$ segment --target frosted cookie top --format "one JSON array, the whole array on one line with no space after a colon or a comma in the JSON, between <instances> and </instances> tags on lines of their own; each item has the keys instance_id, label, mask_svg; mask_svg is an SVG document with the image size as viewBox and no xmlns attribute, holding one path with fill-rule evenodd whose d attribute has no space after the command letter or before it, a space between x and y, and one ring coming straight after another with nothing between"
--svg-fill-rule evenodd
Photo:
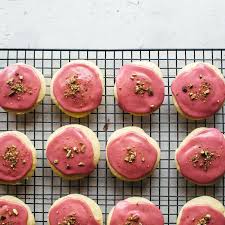
<instances>
[{"instance_id":1,"label":"frosted cookie top","mask_svg":"<svg viewBox=\"0 0 225 225\"><path fill-rule=\"evenodd\" d=\"M180 220L179 225L223 225L225 224L225 218L223 214L213 208L206 205L196 205L186 207L182 210L182 214Z\"/></svg>"},{"instance_id":2,"label":"frosted cookie top","mask_svg":"<svg viewBox=\"0 0 225 225\"><path fill-rule=\"evenodd\" d=\"M179 108L185 116L195 119L203 119L211 116L219 110L222 106L224 102L225 98L225 84L222 76L219 71L211 65L204 63L196 63L187 66L180 72L172 83L171 87L173 95L177 104Z\"/></svg>"},{"instance_id":3,"label":"frosted cookie top","mask_svg":"<svg viewBox=\"0 0 225 225\"><path fill-rule=\"evenodd\" d=\"M132 63L123 66L120 70L116 78L115 93L119 106L126 112L137 114L144 114L151 113L160 107L164 99L164 85L163 81L161 77L161 71L159 75L156 70L149 68L148 64L145 65ZM156 68L160 71L158 67ZM156 67L156 65L153 66Z\"/></svg>"},{"instance_id":4,"label":"frosted cookie top","mask_svg":"<svg viewBox=\"0 0 225 225\"><path fill-rule=\"evenodd\" d=\"M38 73L34 68L30 66L25 64L20 63L18 64L11 65L0 71L0 105L2 108L14 111L25 111L31 109L37 103L41 88L41 81L38 75Z\"/></svg>"},{"instance_id":5,"label":"frosted cookie top","mask_svg":"<svg viewBox=\"0 0 225 225\"><path fill-rule=\"evenodd\" d=\"M131 202L127 199L122 201L121 201L117 204L113 210L110 220L108 225L129 225L141 225L139 224L148 225L153 225L157 224L158 225L162 225L164 224L164 220L161 212L155 205L150 202L142 202L144 201L136 202Z\"/></svg>"},{"instance_id":6,"label":"frosted cookie top","mask_svg":"<svg viewBox=\"0 0 225 225\"><path fill-rule=\"evenodd\" d=\"M48 140L47 148L46 152L47 158L52 165L64 175L86 175L90 173L95 169L94 158L94 152L92 144L88 137L84 134L82 130L77 127L66 127L58 133L53 136L49 142Z\"/></svg>"},{"instance_id":7,"label":"frosted cookie top","mask_svg":"<svg viewBox=\"0 0 225 225\"><path fill-rule=\"evenodd\" d=\"M20 225L26 225L28 220L28 214L27 210L23 205L8 201L5 199L0 199L0 224L3 225L9 225L13 224Z\"/></svg>"},{"instance_id":8,"label":"frosted cookie top","mask_svg":"<svg viewBox=\"0 0 225 225\"><path fill-rule=\"evenodd\" d=\"M22 138L18 137L15 132L5 132L0 135L0 181L5 182L15 182L20 180L25 177L28 173L32 169L33 161L32 149L24 142Z\"/></svg>"},{"instance_id":9,"label":"frosted cookie top","mask_svg":"<svg viewBox=\"0 0 225 225\"><path fill-rule=\"evenodd\" d=\"M224 165L225 157L225 139L223 134L218 130L214 128L201 128L193 131L184 141L181 146L176 153L176 158L181 174L195 183L202 184L209 184L214 182L220 177L224 175L225 171L225 163Z\"/></svg>"},{"instance_id":10,"label":"frosted cookie top","mask_svg":"<svg viewBox=\"0 0 225 225\"><path fill-rule=\"evenodd\" d=\"M110 167L117 173L124 178L130 180L138 180L150 174L150 173L155 167L157 163L158 153L156 147L152 144L149 141L145 136L140 133L132 131L128 131L116 137L111 139L107 145L107 159Z\"/></svg>"},{"instance_id":11,"label":"frosted cookie top","mask_svg":"<svg viewBox=\"0 0 225 225\"><path fill-rule=\"evenodd\" d=\"M96 208L96 203L86 197L79 197L79 195L68 195L56 201L50 209L48 217L49 224L52 225L66 225L71 224L77 225L75 224L83 225L87 224L88 225L98 225L103 224L99 220L102 218L98 218L100 213L101 213L99 208ZM93 213L94 211L96 214L95 216Z\"/></svg>"},{"instance_id":12,"label":"frosted cookie top","mask_svg":"<svg viewBox=\"0 0 225 225\"><path fill-rule=\"evenodd\" d=\"M100 105L102 98L103 87L101 79L101 75L99 71L93 63L93 65L84 61L75 61L70 63L69 63L64 66L57 72L53 78L52 85L52 92L57 103L65 110L72 113L89 112L95 109Z\"/></svg>"}]
</instances>

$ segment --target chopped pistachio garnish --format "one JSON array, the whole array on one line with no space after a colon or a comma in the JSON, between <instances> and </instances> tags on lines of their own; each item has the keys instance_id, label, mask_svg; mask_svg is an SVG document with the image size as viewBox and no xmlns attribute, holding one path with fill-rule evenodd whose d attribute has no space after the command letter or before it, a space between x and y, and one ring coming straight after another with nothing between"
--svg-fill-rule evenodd
<instances>
[{"instance_id":1,"label":"chopped pistachio garnish","mask_svg":"<svg viewBox=\"0 0 225 225\"><path fill-rule=\"evenodd\" d=\"M20 80L23 80L23 76L21 74L19 77Z\"/></svg>"},{"instance_id":2,"label":"chopped pistachio garnish","mask_svg":"<svg viewBox=\"0 0 225 225\"><path fill-rule=\"evenodd\" d=\"M125 162L129 163L133 163L136 159L136 152L134 148L128 147L127 148L127 153L124 159Z\"/></svg>"},{"instance_id":3,"label":"chopped pistachio garnish","mask_svg":"<svg viewBox=\"0 0 225 225\"><path fill-rule=\"evenodd\" d=\"M66 169L70 169L71 168L70 164L66 164Z\"/></svg>"},{"instance_id":4,"label":"chopped pistachio garnish","mask_svg":"<svg viewBox=\"0 0 225 225\"><path fill-rule=\"evenodd\" d=\"M59 222L58 225L79 225L79 222L78 222L75 214L71 214L73 215L70 215L66 217L65 216L63 220L60 224Z\"/></svg>"},{"instance_id":5,"label":"chopped pistachio garnish","mask_svg":"<svg viewBox=\"0 0 225 225\"><path fill-rule=\"evenodd\" d=\"M17 216L19 214L17 210L18 209L13 208L15 209L12 210L14 215Z\"/></svg>"},{"instance_id":6,"label":"chopped pistachio garnish","mask_svg":"<svg viewBox=\"0 0 225 225\"><path fill-rule=\"evenodd\" d=\"M4 221L6 218L6 216L2 215L0 215L0 221Z\"/></svg>"},{"instance_id":7,"label":"chopped pistachio garnish","mask_svg":"<svg viewBox=\"0 0 225 225\"><path fill-rule=\"evenodd\" d=\"M72 152L74 150L70 147L64 147L64 149L66 152L66 158L73 158L74 156Z\"/></svg>"},{"instance_id":8,"label":"chopped pistachio garnish","mask_svg":"<svg viewBox=\"0 0 225 225\"><path fill-rule=\"evenodd\" d=\"M206 214L206 215L199 220L198 219L197 225L205 225L209 224L211 219L211 215L210 214Z\"/></svg>"},{"instance_id":9,"label":"chopped pistachio garnish","mask_svg":"<svg viewBox=\"0 0 225 225\"><path fill-rule=\"evenodd\" d=\"M18 151L16 146L14 145L12 145L8 147L7 148L3 156L3 159L9 163L11 168L14 169L15 169L16 166L18 162L19 155L19 151Z\"/></svg>"},{"instance_id":10,"label":"chopped pistachio garnish","mask_svg":"<svg viewBox=\"0 0 225 225\"><path fill-rule=\"evenodd\" d=\"M77 81L77 77L76 76L72 76L71 78L67 80L66 89L65 87L64 95L66 98L69 97L75 97L78 92L80 92L80 86Z\"/></svg>"},{"instance_id":11,"label":"chopped pistachio garnish","mask_svg":"<svg viewBox=\"0 0 225 225\"><path fill-rule=\"evenodd\" d=\"M136 83L134 93L138 95L144 95L146 92L149 96L153 96L154 94L152 89L149 85L148 88L143 81L142 83L137 77L137 74L132 74L130 78L133 82L135 80Z\"/></svg>"},{"instance_id":12,"label":"chopped pistachio garnish","mask_svg":"<svg viewBox=\"0 0 225 225\"><path fill-rule=\"evenodd\" d=\"M143 82L137 81L136 83L135 90L135 94L142 95L144 95L146 92L149 96L153 96L153 92L150 86L149 87L145 87L145 84Z\"/></svg>"},{"instance_id":13,"label":"chopped pistachio garnish","mask_svg":"<svg viewBox=\"0 0 225 225\"><path fill-rule=\"evenodd\" d=\"M82 143L80 143L81 148L80 146L80 152L84 153L86 148L86 146Z\"/></svg>"},{"instance_id":14,"label":"chopped pistachio garnish","mask_svg":"<svg viewBox=\"0 0 225 225\"><path fill-rule=\"evenodd\" d=\"M151 108L153 109L155 106L156 105L151 104L150 107Z\"/></svg>"},{"instance_id":15,"label":"chopped pistachio garnish","mask_svg":"<svg viewBox=\"0 0 225 225\"><path fill-rule=\"evenodd\" d=\"M69 149L67 151L66 157L69 158L72 156L72 151L73 150Z\"/></svg>"},{"instance_id":16,"label":"chopped pistachio garnish","mask_svg":"<svg viewBox=\"0 0 225 225\"><path fill-rule=\"evenodd\" d=\"M12 96L16 94L21 94L25 93L26 90L23 83L23 79L20 79L16 81L14 78L11 78L6 82L10 89L10 91L8 95L8 96Z\"/></svg>"},{"instance_id":17,"label":"chopped pistachio garnish","mask_svg":"<svg viewBox=\"0 0 225 225\"><path fill-rule=\"evenodd\" d=\"M131 214L127 219L124 225L142 225L142 222L141 224L140 219L138 215L135 215Z\"/></svg>"},{"instance_id":18,"label":"chopped pistachio garnish","mask_svg":"<svg viewBox=\"0 0 225 225\"><path fill-rule=\"evenodd\" d=\"M75 146L73 147L68 147L66 146L63 148L66 152L66 157L68 158L72 158L74 157L74 153L76 154L83 153L85 152L86 146L86 145L82 143L79 143L79 148Z\"/></svg>"},{"instance_id":19,"label":"chopped pistachio garnish","mask_svg":"<svg viewBox=\"0 0 225 225\"><path fill-rule=\"evenodd\" d=\"M191 83L187 86L191 89L193 88L193 84Z\"/></svg>"},{"instance_id":20,"label":"chopped pistachio garnish","mask_svg":"<svg viewBox=\"0 0 225 225\"><path fill-rule=\"evenodd\" d=\"M79 162L78 166L82 167L86 165L85 164L84 162Z\"/></svg>"},{"instance_id":21,"label":"chopped pistachio garnish","mask_svg":"<svg viewBox=\"0 0 225 225\"><path fill-rule=\"evenodd\" d=\"M182 90L185 94L187 92L187 88L188 87L184 86L183 85Z\"/></svg>"},{"instance_id":22,"label":"chopped pistachio garnish","mask_svg":"<svg viewBox=\"0 0 225 225\"><path fill-rule=\"evenodd\" d=\"M210 83L209 83L205 81L203 81L200 85L199 89L193 90L193 84L189 84L188 86L183 86L182 88L182 92L187 93L190 98L192 101L196 100L200 100L204 102L205 102L208 96L211 92L211 87Z\"/></svg>"},{"instance_id":23,"label":"chopped pistachio garnish","mask_svg":"<svg viewBox=\"0 0 225 225\"><path fill-rule=\"evenodd\" d=\"M80 142L77 148L77 146L71 147L66 146L62 149L65 151L66 151L66 157L68 160L73 158L78 154L83 154L85 152L86 146L85 144L81 143ZM80 162L77 164L80 168L81 167L85 166L85 163L84 162ZM66 169L70 169L71 168L70 164L67 164L66 167ZM57 164L58 162L58 160L55 160L54 163Z\"/></svg>"},{"instance_id":24,"label":"chopped pistachio garnish","mask_svg":"<svg viewBox=\"0 0 225 225\"><path fill-rule=\"evenodd\" d=\"M212 161L216 159L216 157L220 157L218 156L217 156L212 152L202 149L204 150L202 150L194 155L191 160L192 161L192 165L195 167L197 167L203 169L204 171L208 171L208 170L212 164Z\"/></svg>"}]
</instances>

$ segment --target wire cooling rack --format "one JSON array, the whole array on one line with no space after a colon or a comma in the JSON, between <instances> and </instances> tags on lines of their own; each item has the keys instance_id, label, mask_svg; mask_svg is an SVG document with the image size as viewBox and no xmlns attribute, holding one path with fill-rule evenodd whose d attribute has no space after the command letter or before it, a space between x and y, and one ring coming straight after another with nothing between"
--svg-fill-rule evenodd
<instances>
[{"instance_id":1,"label":"wire cooling rack","mask_svg":"<svg viewBox=\"0 0 225 225\"><path fill-rule=\"evenodd\" d=\"M216 184L208 187L199 187L184 180L176 171L174 159L174 151L186 135L195 128L200 126L217 127L224 133L224 109L220 110L215 116L207 120L198 122L189 121L180 117L177 113L172 103L170 85L177 73L184 65L197 61L205 61L213 64L219 68L221 72L225 72L225 49L209 50L211 49L155 50L69 50L6 49L0 49L0 69L15 62L23 62L34 66L44 74L47 82L47 94L42 104L37 107L34 112L19 117L0 110L0 131L17 130L25 133L33 142L38 152L38 162L34 177L17 186L0 185L0 195L14 195L25 201L31 208L35 216L37 225L47 224L47 214L52 203L57 199L70 193L79 193L89 196L99 204L103 212L105 221L110 210L118 201L131 196L143 196L158 205L164 214L165 224L175 225L178 212L184 203L194 197L207 194L213 196L225 204L225 177ZM97 168L88 178L78 181L64 181L52 173L47 163L45 155L45 149L47 138L56 128L71 123L78 123L88 126L97 134L101 144L101 159ZM103 99L100 107L88 117L83 119L77 119L71 118L62 113L52 102L49 93L49 84L52 76L61 66L70 61L78 59L87 59L92 61L100 67L104 75L105 86ZM106 165L105 156L105 148L106 142L111 133L117 129L131 125L142 127L146 132L159 142L161 149L161 159L159 167L152 176L141 182L133 183L122 182L112 176ZM165 89L165 99L161 108L150 116L144 117L135 117L122 112L118 107L113 96L113 86L118 69L124 64L138 60L152 61L160 67L164 75Z\"/></svg>"}]
</instances>

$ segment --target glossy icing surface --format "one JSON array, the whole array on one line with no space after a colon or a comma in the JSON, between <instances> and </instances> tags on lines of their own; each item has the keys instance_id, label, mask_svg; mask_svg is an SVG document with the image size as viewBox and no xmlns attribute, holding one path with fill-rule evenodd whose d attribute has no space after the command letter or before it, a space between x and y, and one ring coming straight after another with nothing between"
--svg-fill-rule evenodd
<instances>
[{"instance_id":1,"label":"glossy icing surface","mask_svg":"<svg viewBox=\"0 0 225 225\"><path fill-rule=\"evenodd\" d=\"M14 203L1 199L0 200L0 225L26 225L27 223L28 218L28 214L27 209L23 206L19 204Z\"/></svg>"},{"instance_id":2,"label":"glossy icing surface","mask_svg":"<svg viewBox=\"0 0 225 225\"><path fill-rule=\"evenodd\" d=\"M184 208L184 210L182 212L182 216L181 216L179 225L196 225L200 224L213 225L224 225L225 223L225 219L224 215L220 212L208 206L191 206ZM204 223L199 223L201 222L206 222Z\"/></svg>"},{"instance_id":3,"label":"glossy icing surface","mask_svg":"<svg viewBox=\"0 0 225 225\"><path fill-rule=\"evenodd\" d=\"M146 67L138 65L131 64L127 64L122 67L119 72L116 78L116 90L118 103L121 108L126 112L141 114L150 113L154 111L159 108L162 103L164 99L164 84L161 78L152 70Z\"/></svg>"},{"instance_id":4,"label":"glossy icing surface","mask_svg":"<svg viewBox=\"0 0 225 225\"><path fill-rule=\"evenodd\" d=\"M141 178L150 173L153 169L156 163L157 159L157 151L153 145L149 143L147 139L142 135L141 135L136 132L128 132L125 134L123 134L109 142L107 149L107 157L109 162L111 166L117 173L126 178L135 180Z\"/></svg>"},{"instance_id":5,"label":"glossy icing surface","mask_svg":"<svg viewBox=\"0 0 225 225\"><path fill-rule=\"evenodd\" d=\"M19 138L14 135L8 134L7 134L0 137L0 181L11 182L17 181L25 177L30 170L31 170L33 161L31 149L28 148Z\"/></svg>"},{"instance_id":6,"label":"glossy icing surface","mask_svg":"<svg viewBox=\"0 0 225 225\"><path fill-rule=\"evenodd\" d=\"M196 65L195 67L187 71L180 73L172 83L171 87L173 95L179 107L184 114L188 116L193 118L198 119L206 118L211 116L220 109L224 102L225 98L225 84L223 80L216 73L212 68L205 64L201 63Z\"/></svg>"},{"instance_id":7,"label":"glossy icing surface","mask_svg":"<svg viewBox=\"0 0 225 225\"><path fill-rule=\"evenodd\" d=\"M82 175L88 174L95 169L94 160L94 155L93 148L91 143L86 136L80 129L72 127L68 127L58 134L49 142L47 146L46 153L47 158L53 166L63 174L66 175L73 175L84 174Z\"/></svg>"},{"instance_id":8,"label":"glossy icing surface","mask_svg":"<svg viewBox=\"0 0 225 225\"><path fill-rule=\"evenodd\" d=\"M225 173L225 163L224 165L225 157L225 142L224 135L218 130L214 128L208 128L199 132L193 137L189 140L187 142L184 146L182 146L176 155L176 159L180 168L180 171L182 175L196 183L202 184L206 184L214 182Z\"/></svg>"},{"instance_id":9,"label":"glossy icing surface","mask_svg":"<svg viewBox=\"0 0 225 225\"><path fill-rule=\"evenodd\" d=\"M53 85L53 92L56 99L60 106L67 111L72 112L88 112L93 110L99 106L101 102L103 89L99 74L96 71L96 70L86 64L74 62L75 63L70 63L61 68L54 80Z\"/></svg>"},{"instance_id":10,"label":"glossy icing surface","mask_svg":"<svg viewBox=\"0 0 225 225\"><path fill-rule=\"evenodd\" d=\"M15 111L23 111L28 110L33 107L36 103L38 99L39 94L41 87L41 82L36 72L30 67L24 64L15 64L5 68L4 70L0 71L0 106L3 108Z\"/></svg>"},{"instance_id":11,"label":"glossy icing surface","mask_svg":"<svg viewBox=\"0 0 225 225\"><path fill-rule=\"evenodd\" d=\"M61 225L68 224L68 222L70 222L69 224L90 225L99 225L99 224L95 219L93 214L90 208L86 203L82 201L77 199L73 199L68 197L68 198L64 200L60 203L52 207L49 213L49 219L50 225Z\"/></svg>"},{"instance_id":12,"label":"glossy icing surface","mask_svg":"<svg viewBox=\"0 0 225 225\"><path fill-rule=\"evenodd\" d=\"M136 225L142 224L145 225L163 225L164 221L163 216L161 212L155 205L148 203L141 203L143 202L137 203L131 203L126 200L122 201L120 201L116 206L113 211L110 223L110 225L123 225L127 224Z\"/></svg>"}]
</instances>

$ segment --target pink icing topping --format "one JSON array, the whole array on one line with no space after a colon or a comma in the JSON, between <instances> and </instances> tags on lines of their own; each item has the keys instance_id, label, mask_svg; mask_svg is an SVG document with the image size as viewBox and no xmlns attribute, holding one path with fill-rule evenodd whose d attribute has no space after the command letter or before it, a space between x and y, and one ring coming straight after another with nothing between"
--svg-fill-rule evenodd
<instances>
[{"instance_id":1,"label":"pink icing topping","mask_svg":"<svg viewBox=\"0 0 225 225\"><path fill-rule=\"evenodd\" d=\"M214 128L208 128L200 132L189 140L178 152L176 156L177 161L180 167L180 171L183 176L186 177L196 183L203 184L213 183L215 181L225 173L225 163L224 165L225 157L225 142L224 135L218 130ZM207 158L204 152L206 152L211 159L208 164L208 166L204 166L204 162ZM203 152L203 156L201 155Z\"/></svg>"},{"instance_id":2,"label":"pink icing topping","mask_svg":"<svg viewBox=\"0 0 225 225\"><path fill-rule=\"evenodd\" d=\"M125 222L132 222L131 225L137 225L141 224L146 225L153 225L157 224L158 225L162 225L164 224L164 220L163 216L161 212L155 205L146 203L131 203L125 200L119 202L114 209L113 212L111 219L110 225L121 225L128 224Z\"/></svg>"},{"instance_id":3,"label":"pink icing topping","mask_svg":"<svg viewBox=\"0 0 225 225\"><path fill-rule=\"evenodd\" d=\"M93 148L91 143L83 133L80 129L71 127L67 127L69 128L65 128L63 132L61 132L50 141L47 146L46 155L51 164L64 175L74 175L83 174L83 175L91 173L95 169L94 160L94 155Z\"/></svg>"},{"instance_id":4,"label":"pink icing topping","mask_svg":"<svg viewBox=\"0 0 225 225\"><path fill-rule=\"evenodd\" d=\"M204 64L197 64L194 68L188 71L179 74L173 82L171 87L173 95L174 96L179 107L185 115L198 119L202 119L211 116L221 108L225 99L225 84L223 80L219 77L213 69L208 66Z\"/></svg>"},{"instance_id":5,"label":"pink icing topping","mask_svg":"<svg viewBox=\"0 0 225 225\"><path fill-rule=\"evenodd\" d=\"M25 177L27 173L31 170L32 166L33 159L32 158L32 151L17 137L15 135L7 134L8 135L1 136L0 139L0 180L3 181L8 182L12 182L17 181Z\"/></svg>"},{"instance_id":6,"label":"pink icing topping","mask_svg":"<svg viewBox=\"0 0 225 225\"><path fill-rule=\"evenodd\" d=\"M1 199L0 200L0 225L15 225L13 224L20 225L26 225L27 223L28 218L28 214L27 210L24 206L14 203Z\"/></svg>"},{"instance_id":7,"label":"pink icing topping","mask_svg":"<svg viewBox=\"0 0 225 225\"><path fill-rule=\"evenodd\" d=\"M182 214L179 225L197 225L200 220L206 218L206 221L208 217L209 218L207 223L204 223L205 224L210 225L224 225L225 223L225 219L224 215L220 212L208 206L190 206L183 209ZM203 223L199 223L202 224Z\"/></svg>"},{"instance_id":8,"label":"pink icing topping","mask_svg":"<svg viewBox=\"0 0 225 225\"><path fill-rule=\"evenodd\" d=\"M36 73L31 67L24 64L16 64L7 67L0 72L0 106L3 108L16 111L23 111L32 108L35 104L38 98L41 86L41 81ZM21 89L21 85L22 87L22 92Z\"/></svg>"},{"instance_id":9,"label":"pink icing topping","mask_svg":"<svg viewBox=\"0 0 225 225\"><path fill-rule=\"evenodd\" d=\"M66 110L70 112L88 112L93 110L99 106L101 102L103 89L99 74L96 71L96 70L86 64L74 62L75 63L70 63L61 68L56 77L54 81L53 88L53 92L56 99L59 104ZM68 83L72 83L72 90L70 85L68 87Z\"/></svg>"},{"instance_id":10,"label":"pink icing topping","mask_svg":"<svg viewBox=\"0 0 225 225\"><path fill-rule=\"evenodd\" d=\"M164 99L164 84L161 78L152 70L146 67L132 64L128 64L123 66L120 70L116 78L116 88L119 106L126 112L141 114L150 113L154 111L159 108L162 103Z\"/></svg>"},{"instance_id":11,"label":"pink icing topping","mask_svg":"<svg viewBox=\"0 0 225 225\"><path fill-rule=\"evenodd\" d=\"M157 160L157 151L153 145L149 143L147 139L143 136L133 132L128 132L125 134L121 135L117 138L109 142L107 149L107 157L110 164L113 169L118 173L124 177L130 179L135 179L133 180L139 179L148 174L152 171L154 167Z\"/></svg>"},{"instance_id":12,"label":"pink icing topping","mask_svg":"<svg viewBox=\"0 0 225 225\"><path fill-rule=\"evenodd\" d=\"M100 224L96 221L90 208L86 203L82 201L77 199L67 198L62 202L51 208L51 209L49 213L49 219L50 225L59 225L68 224L63 222L68 220L71 219L76 222L69 224L89 225L98 225Z\"/></svg>"}]
</instances>

